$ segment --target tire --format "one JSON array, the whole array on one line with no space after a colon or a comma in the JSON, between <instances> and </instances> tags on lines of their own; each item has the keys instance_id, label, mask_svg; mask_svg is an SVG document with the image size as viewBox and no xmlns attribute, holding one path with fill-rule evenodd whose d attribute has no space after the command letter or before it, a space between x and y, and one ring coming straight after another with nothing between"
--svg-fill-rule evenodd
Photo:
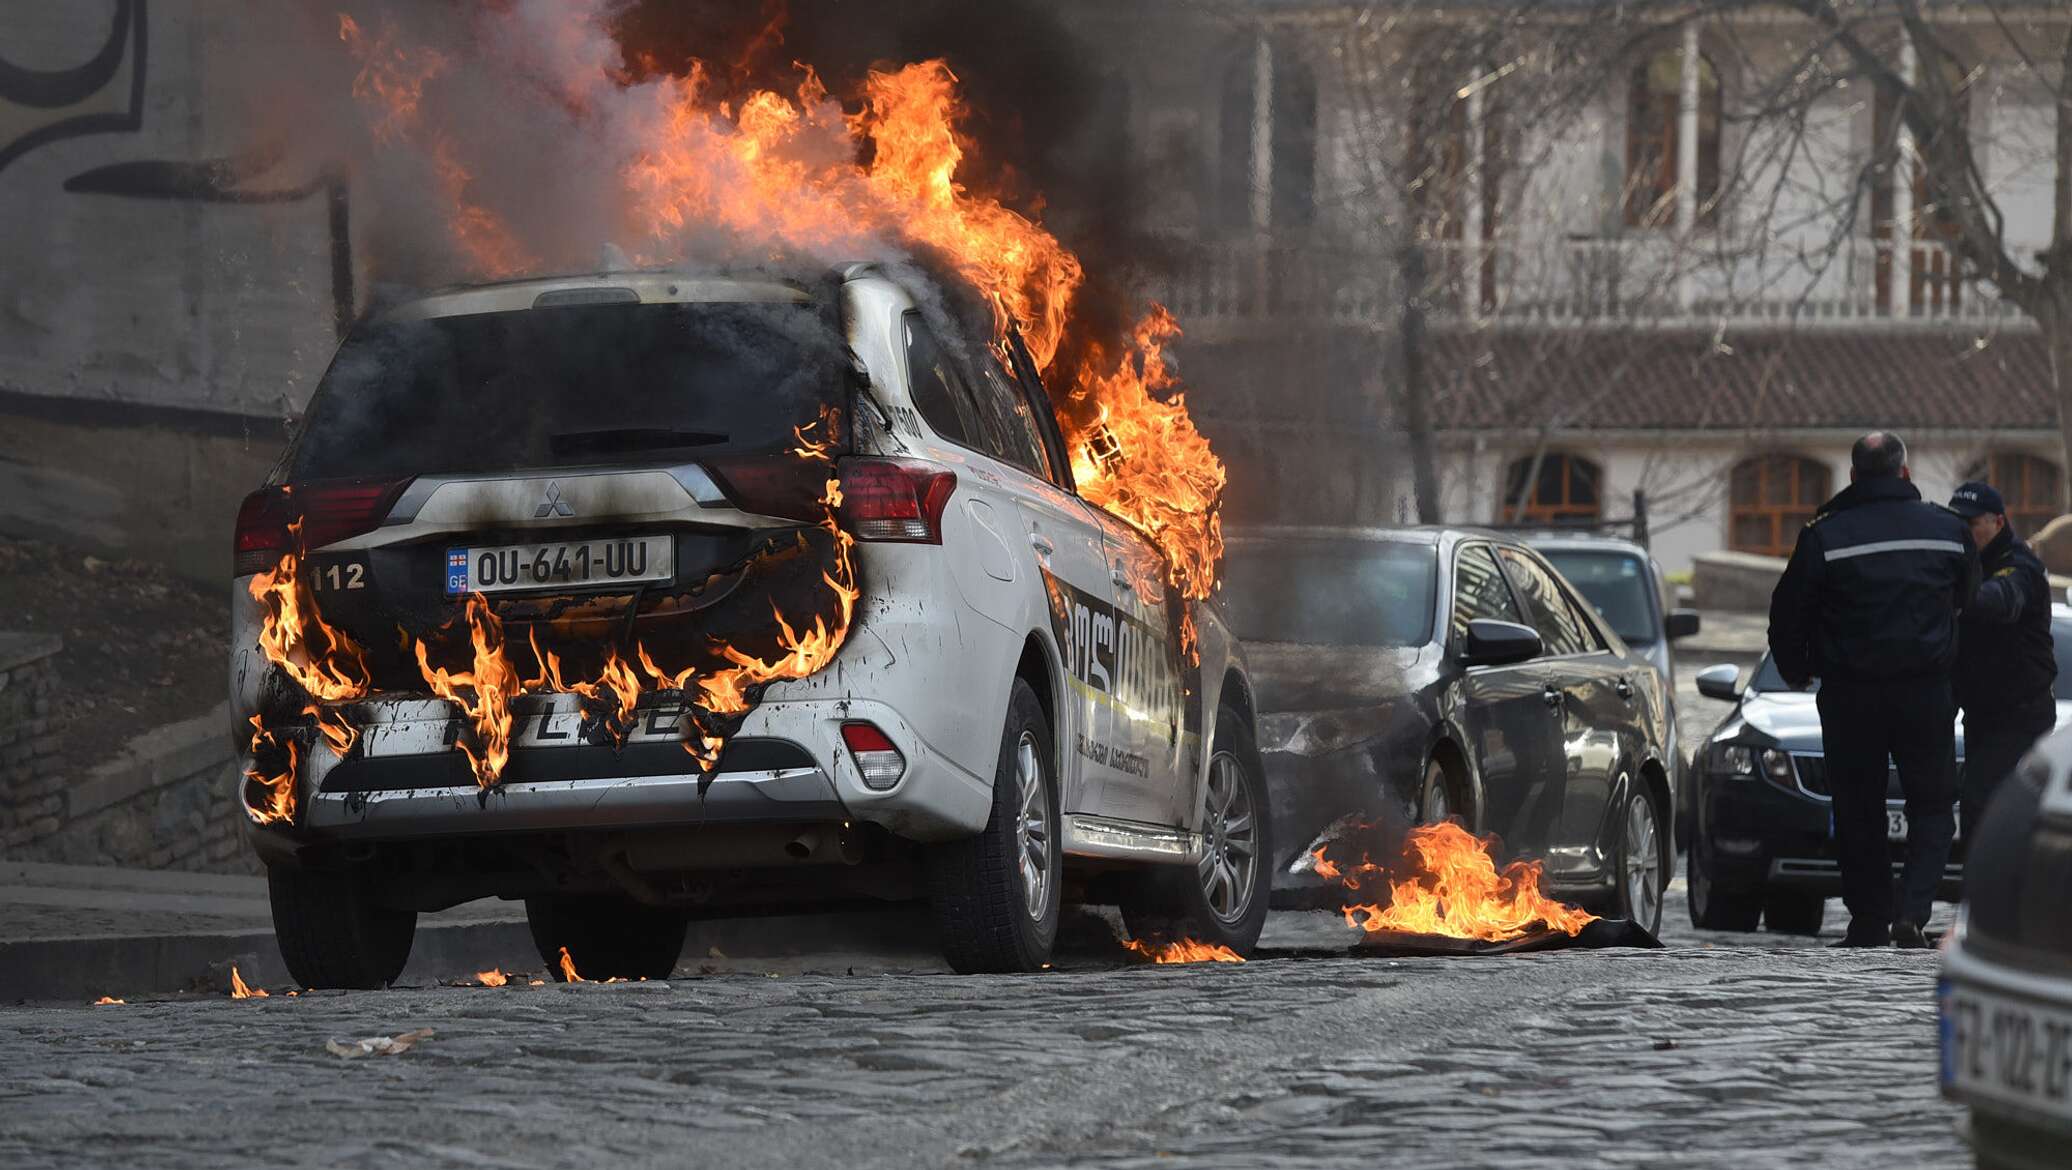
<instances>
[{"instance_id":1,"label":"tire","mask_svg":"<svg viewBox=\"0 0 2072 1170\"><path fill-rule=\"evenodd\" d=\"M1026 681L1017 677L1012 686L993 788L993 804L987 826L975 837L932 846L925 855L930 904L943 953L953 969L963 974L1037 971L1049 960L1057 935L1062 884L1061 820L1052 733L1036 694Z\"/></svg>"},{"instance_id":2,"label":"tire","mask_svg":"<svg viewBox=\"0 0 2072 1170\"><path fill-rule=\"evenodd\" d=\"M1158 866L1138 876L1120 905L1124 924L1133 939L1152 943L1193 941L1226 947L1247 956L1261 935L1270 899L1271 869L1270 813L1264 774L1251 730L1233 708L1219 709L1205 797L1204 855L1196 865L1180 867Z\"/></svg>"},{"instance_id":3,"label":"tire","mask_svg":"<svg viewBox=\"0 0 2072 1170\"><path fill-rule=\"evenodd\" d=\"M1670 869L1664 846L1668 838L1659 801L1643 782L1629 781L1627 785L1631 792L1620 820L1616 861L1618 910L1621 915L1652 933L1659 933Z\"/></svg>"},{"instance_id":4,"label":"tire","mask_svg":"<svg viewBox=\"0 0 2072 1170\"><path fill-rule=\"evenodd\" d=\"M1435 756L1427 761L1416 811L1416 822L1421 825L1437 824L1451 817L1459 818L1466 826L1466 811L1457 791L1457 786L1441 761Z\"/></svg>"},{"instance_id":5,"label":"tire","mask_svg":"<svg viewBox=\"0 0 2072 1170\"><path fill-rule=\"evenodd\" d=\"M1825 898L1815 895L1775 893L1765 899L1764 916L1767 929L1776 933L1809 936L1818 936L1824 919Z\"/></svg>"},{"instance_id":6,"label":"tire","mask_svg":"<svg viewBox=\"0 0 2072 1170\"><path fill-rule=\"evenodd\" d=\"M305 989L379 989L392 983L405 967L414 939L417 912L380 905L369 883L357 873L270 867L267 875L273 923L280 952L291 977Z\"/></svg>"},{"instance_id":7,"label":"tire","mask_svg":"<svg viewBox=\"0 0 2072 1170\"><path fill-rule=\"evenodd\" d=\"M1747 933L1756 931L1764 905L1760 894L1718 888L1712 881L1709 866L1709 850L1703 833L1696 833L1688 855L1687 904L1692 925L1701 929Z\"/></svg>"},{"instance_id":8,"label":"tire","mask_svg":"<svg viewBox=\"0 0 2072 1170\"><path fill-rule=\"evenodd\" d=\"M688 911L648 906L620 896L537 896L525 900L528 923L536 948L553 980L568 981L559 959L564 946L580 980L595 981L616 977L626 979L666 979L673 973L681 954L689 920Z\"/></svg>"}]
</instances>

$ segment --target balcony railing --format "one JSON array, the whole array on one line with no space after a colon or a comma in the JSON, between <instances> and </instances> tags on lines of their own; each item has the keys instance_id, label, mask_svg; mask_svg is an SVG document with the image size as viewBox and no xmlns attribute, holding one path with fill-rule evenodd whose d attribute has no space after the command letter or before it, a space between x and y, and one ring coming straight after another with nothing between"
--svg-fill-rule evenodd
<instances>
[{"instance_id":1,"label":"balcony railing","mask_svg":"<svg viewBox=\"0 0 2072 1170\"><path fill-rule=\"evenodd\" d=\"M1904 277L1892 241L1856 239L1823 254L1725 257L1679 249L1668 236L1473 245L1450 240L1425 247L1425 303L1432 318L1481 318L1549 324L1772 322L1781 323L1997 322L2021 318L1989 285L1963 273L1953 252L1935 241L1906 244ZM1321 325L1387 327L1401 317L1404 259L1387 251L1240 242L1196 246L1154 290L1184 322L1196 328Z\"/></svg>"}]
</instances>

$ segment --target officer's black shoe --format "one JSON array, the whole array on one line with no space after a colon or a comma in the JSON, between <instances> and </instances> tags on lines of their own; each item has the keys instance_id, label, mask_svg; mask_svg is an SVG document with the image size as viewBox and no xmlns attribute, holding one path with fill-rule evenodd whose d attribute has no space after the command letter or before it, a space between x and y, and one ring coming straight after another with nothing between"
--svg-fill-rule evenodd
<instances>
[{"instance_id":1,"label":"officer's black shoe","mask_svg":"<svg viewBox=\"0 0 2072 1170\"><path fill-rule=\"evenodd\" d=\"M1929 949L1930 945L1920 925L1908 920L1902 919L1893 924L1891 932L1893 946L1900 949Z\"/></svg>"},{"instance_id":2,"label":"officer's black shoe","mask_svg":"<svg viewBox=\"0 0 2072 1170\"><path fill-rule=\"evenodd\" d=\"M1890 944L1891 936L1887 929L1875 927L1861 928L1852 923L1842 939L1829 945L1833 948L1883 948Z\"/></svg>"}]
</instances>

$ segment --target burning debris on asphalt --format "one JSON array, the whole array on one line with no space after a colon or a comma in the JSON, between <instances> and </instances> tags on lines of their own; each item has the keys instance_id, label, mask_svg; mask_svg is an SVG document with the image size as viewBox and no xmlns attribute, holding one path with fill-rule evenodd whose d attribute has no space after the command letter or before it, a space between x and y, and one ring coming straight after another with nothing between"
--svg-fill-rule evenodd
<instances>
[{"instance_id":1,"label":"burning debris on asphalt","mask_svg":"<svg viewBox=\"0 0 2072 1170\"><path fill-rule=\"evenodd\" d=\"M232 999L268 998L270 993L263 988L254 988L246 984L236 966L231 967L229 995Z\"/></svg>"},{"instance_id":2,"label":"burning debris on asphalt","mask_svg":"<svg viewBox=\"0 0 2072 1170\"><path fill-rule=\"evenodd\" d=\"M1317 847L1310 855L1314 871L1323 878L1340 882L1349 897L1343 911L1347 924L1373 935L1411 935L1501 944L1536 934L1558 933L1576 938L1597 916L1545 896L1540 889L1542 867L1538 861L1514 861L1499 871L1492 855L1493 838L1478 838L1452 819L1441 823L1410 828L1400 849L1378 861L1364 848L1357 862L1329 857L1330 846L1347 844L1345 835ZM1349 836L1373 836L1374 824L1361 824ZM1384 902L1373 897L1384 888L1388 896Z\"/></svg>"},{"instance_id":3,"label":"burning debris on asphalt","mask_svg":"<svg viewBox=\"0 0 2072 1170\"><path fill-rule=\"evenodd\" d=\"M1245 959L1227 946L1205 943L1194 940L1182 940L1166 943L1149 942L1135 939L1122 939L1120 944L1131 952L1149 959L1157 965L1188 964L1205 962L1228 963L1244 963Z\"/></svg>"}]
</instances>

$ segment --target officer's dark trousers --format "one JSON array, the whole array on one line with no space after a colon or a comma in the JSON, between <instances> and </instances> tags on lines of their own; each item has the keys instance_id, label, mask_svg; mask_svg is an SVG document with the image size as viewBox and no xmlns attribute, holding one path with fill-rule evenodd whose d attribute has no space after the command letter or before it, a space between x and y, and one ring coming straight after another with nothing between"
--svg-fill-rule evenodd
<instances>
[{"instance_id":1,"label":"officer's dark trousers","mask_svg":"<svg viewBox=\"0 0 2072 1170\"><path fill-rule=\"evenodd\" d=\"M1961 827L1969 841L1993 792L2031 746L2054 726L2056 710L2054 698L2046 693L2021 708L1965 714L1965 759L1960 778Z\"/></svg>"},{"instance_id":2,"label":"officer's dark trousers","mask_svg":"<svg viewBox=\"0 0 2072 1170\"><path fill-rule=\"evenodd\" d=\"M1851 914L1851 936L1882 938L1897 917L1925 924L1950 852L1955 828L1955 707L1946 676L1875 681L1824 680L1817 696L1845 902ZM1904 796L1909 831L1907 857L1895 915L1886 814L1888 759L1897 769Z\"/></svg>"}]
</instances>

